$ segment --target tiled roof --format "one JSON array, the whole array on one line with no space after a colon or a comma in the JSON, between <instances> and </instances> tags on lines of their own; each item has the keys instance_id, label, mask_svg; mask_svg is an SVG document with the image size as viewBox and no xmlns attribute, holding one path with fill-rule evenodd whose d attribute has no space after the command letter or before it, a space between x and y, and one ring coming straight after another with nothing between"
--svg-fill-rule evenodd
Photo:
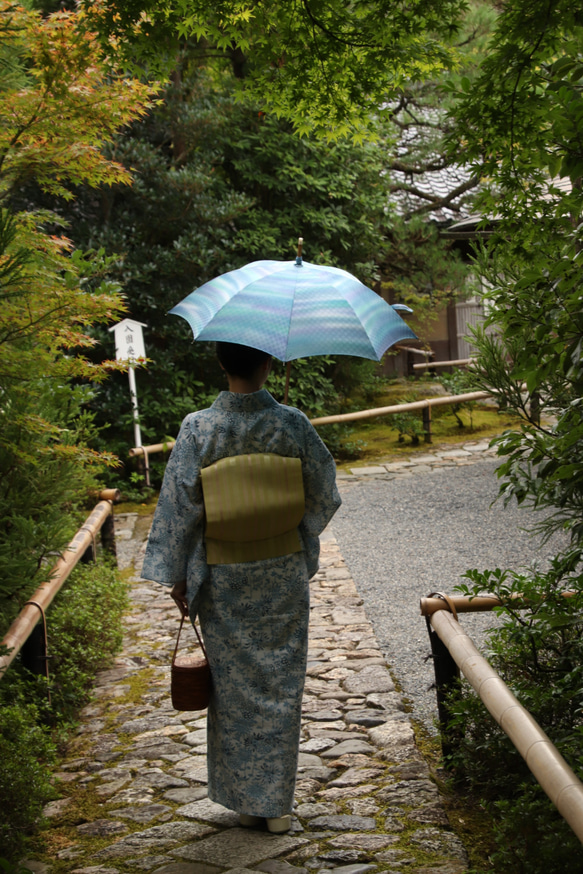
<instances>
[{"instance_id":1,"label":"tiled roof","mask_svg":"<svg viewBox=\"0 0 583 874\"><path fill-rule=\"evenodd\" d=\"M465 218L472 213L470 203L472 190L465 190L470 186L473 175L468 167L453 164L444 166L443 156L436 149L432 150L432 142L435 138L435 133L441 114L436 110L426 110L418 114L428 124L411 125L404 129L396 151L395 163L404 165L404 169L392 169L390 172L391 182L400 189L393 192L392 199L399 213L409 215L420 210L429 218L441 224L447 224ZM406 167L410 164L414 169L419 160L419 155L425 153L424 164L430 168L423 172L407 172ZM426 210L433 200L436 205L436 209ZM440 202L449 197L454 194L447 204L440 205Z\"/></svg>"}]
</instances>

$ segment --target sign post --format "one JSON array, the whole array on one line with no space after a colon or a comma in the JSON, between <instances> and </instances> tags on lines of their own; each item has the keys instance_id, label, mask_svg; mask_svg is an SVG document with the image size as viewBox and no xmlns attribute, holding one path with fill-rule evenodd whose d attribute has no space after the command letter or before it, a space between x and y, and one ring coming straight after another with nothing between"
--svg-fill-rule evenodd
<instances>
[{"instance_id":1,"label":"sign post","mask_svg":"<svg viewBox=\"0 0 583 874\"><path fill-rule=\"evenodd\" d=\"M116 360L129 363L128 375L133 414L135 447L142 447L135 373L135 364L146 357L142 328L147 326L145 324L131 319L125 319L107 330L114 331L116 350ZM150 485L148 458L144 452L146 484Z\"/></svg>"}]
</instances>

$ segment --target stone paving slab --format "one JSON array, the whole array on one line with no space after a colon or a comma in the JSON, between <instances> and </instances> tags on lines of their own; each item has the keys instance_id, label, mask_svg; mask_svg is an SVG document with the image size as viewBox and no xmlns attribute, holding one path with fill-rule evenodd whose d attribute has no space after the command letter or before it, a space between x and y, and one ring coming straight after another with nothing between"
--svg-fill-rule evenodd
<instances>
[{"instance_id":1,"label":"stone paving slab","mask_svg":"<svg viewBox=\"0 0 583 874\"><path fill-rule=\"evenodd\" d=\"M271 835L264 829L240 829L237 816L206 798L206 714L174 712L169 698L171 654L179 622L176 607L164 589L139 577L150 519L133 514L117 515L118 562L131 576L131 611L126 618L124 647L114 666L97 677L94 700L83 710L81 726L54 783L61 798L46 805L47 845L53 848L50 862L34 862L36 874L125 874L131 872L165 874L308 874L322 870L343 874L374 872L425 874L464 874L468 865L466 851L450 827L437 787L416 745L414 731L337 544L330 532L323 533L320 571L312 580L309 661L303 704L302 732L292 829L287 835ZM434 452L435 462L423 455L420 465L443 463ZM388 477L387 464L379 476Z\"/></svg>"},{"instance_id":2,"label":"stone paving slab","mask_svg":"<svg viewBox=\"0 0 583 874\"><path fill-rule=\"evenodd\" d=\"M408 459L351 468L349 473L339 473L339 477L344 481L372 477L384 479L391 479L397 476L404 477L414 475L418 475L448 466L475 463L485 456L490 457L497 455L497 449L489 447L489 443L485 441L469 441L453 449L436 449L427 453L414 454Z\"/></svg>"},{"instance_id":3,"label":"stone paving slab","mask_svg":"<svg viewBox=\"0 0 583 874\"><path fill-rule=\"evenodd\" d=\"M381 462L360 467L351 467L349 473L339 473L339 479L357 481L362 478L394 479L395 476L403 477L419 475L445 467L456 465L473 464L482 458L496 456L496 449L490 449L490 445L484 440L471 440L453 449L436 449L431 452L416 454L407 459L396 461Z\"/></svg>"}]
</instances>

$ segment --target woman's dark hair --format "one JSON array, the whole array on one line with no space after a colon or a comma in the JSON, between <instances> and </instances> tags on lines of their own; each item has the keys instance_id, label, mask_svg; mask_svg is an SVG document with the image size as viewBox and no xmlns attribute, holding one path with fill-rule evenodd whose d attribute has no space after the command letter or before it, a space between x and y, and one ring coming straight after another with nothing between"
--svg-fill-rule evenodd
<instances>
[{"instance_id":1,"label":"woman's dark hair","mask_svg":"<svg viewBox=\"0 0 583 874\"><path fill-rule=\"evenodd\" d=\"M272 356L264 351L238 344L227 342L216 342L216 349L217 358L227 374L244 379L249 379L265 361L270 360Z\"/></svg>"}]
</instances>

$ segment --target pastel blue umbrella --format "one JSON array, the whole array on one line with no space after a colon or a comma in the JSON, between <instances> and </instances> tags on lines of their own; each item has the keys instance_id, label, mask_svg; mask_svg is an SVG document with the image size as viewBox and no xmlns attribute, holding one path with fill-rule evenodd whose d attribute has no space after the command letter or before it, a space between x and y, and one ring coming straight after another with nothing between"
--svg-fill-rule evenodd
<instances>
[{"instance_id":1,"label":"pastel blue umbrella","mask_svg":"<svg viewBox=\"0 0 583 874\"><path fill-rule=\"evenodd\" d=\"M398 341L417 338L395 309L351 274L336 267L316 265L304 262L299 254L295 261L286 262L269 260L257 261L214 278L191 293L170 310L171 314L182 316L191 326L195 340L233 342L263 350L284 362L315 355L349 355L380 361L385 351Z\"/></svg>"}]
</instances>

